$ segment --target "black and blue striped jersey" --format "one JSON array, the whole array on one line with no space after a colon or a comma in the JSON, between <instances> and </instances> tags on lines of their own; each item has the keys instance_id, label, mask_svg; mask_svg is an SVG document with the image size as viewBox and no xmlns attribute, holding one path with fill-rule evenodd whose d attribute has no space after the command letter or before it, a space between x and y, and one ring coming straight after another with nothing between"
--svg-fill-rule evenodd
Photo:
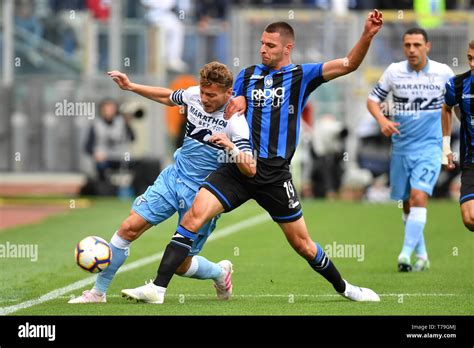
<instances>
[{"instance_id":1,"label":"black and blue striped jersey","mask_svg":"<svg viewBox=\"0 0 474 348\"><path fill-rule=\"evenodd\" d=\"M461 166L474 163L474 78L471 71L467 71L448 80L446 84L445 103L449 106L459 105L461 113L461 124L460 159Z\"/></svg>"},{"instance_id":2,"label":"black and blue striped jersey","mask_svg":"<svg viewBox=\"0 0 474 348\"><path fill-rule=\"evenodd\" d=\"M279 70L271 70L263 64L255 65L242 70L237 76L234 86L234 96L246 96L247 104L246 118L250 129L250 139L254 151L258 156L258 161L263 161L272 165L279 163L288 166L293 156L297 146L300 128L301 114L310 94L325 81L322 75L322 63L296 65L292 64L283 67Z\"/></svg>"}]
</instances>

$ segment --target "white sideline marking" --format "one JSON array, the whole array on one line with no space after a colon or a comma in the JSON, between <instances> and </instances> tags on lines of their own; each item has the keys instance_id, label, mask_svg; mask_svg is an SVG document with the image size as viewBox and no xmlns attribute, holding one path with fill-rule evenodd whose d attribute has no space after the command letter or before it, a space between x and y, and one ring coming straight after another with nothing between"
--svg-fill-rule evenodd
<instances>
[{"instance_id":1,"label":"white sideline marking","mask_svg":"<svg viewBox=\"0 0 474 348\"><path fill-rule=\"evenodd\" d=\"M462 296L458 294L442 293L399 293L401 294L393 293L388 293L386 294L377 294L381 297L396 297L400 296L417 297L455 297ZM236 298L288 298L289 294L247 294L237 295L239 294L233 294L232 297ZM337 297L341 296L337 294L290 294L296 298L299 297L314 298ZM175 297L177 298L181 296L190 297L210 297L214 298L215 294L172 294L167 296L167 298L171 298ZM107 298L122 298L122 295L107 295ZM72 298L69 296L59 296L58 298L68 299Z\"/></svg>"},{"instance_id":2,"label":"white sideline marking","mask_svg":"<svg viewBox=\"0 0 474 348\"><path fill-rule=\"evenodd\" d=\"M15 312L19 310L24 309L55 299L72 291L77 290L95 282L97 276L94 275L61 288L52 291L35 299L27 301L14 305L0 308L0 315L7 315ZM244 228L250 227L261 223L265 221L271 221L269 216L267 213L263 213L225 228L224 228L211 236L208 241L219 239L235 233ZM120 273L129 271L157 261L161 259L163 255L163 251L125 265L118 270L117 274Z\"/></svg>"},{"instance_id":3,"label":"white sideline marking","mask_svg":"<svg viewBox=\"0 0 474 348\"><path fill-rule=\"evenodd\" d=\"M398 293L388 293L386 294L377 294L381 297L397 297L401 296L414 297L454 297L463 296L458 294L442 293ZM232 297L245 298L287 298L290 294L261 294L257 295L249 294L233 294ZM298 297L314 298L335 297L341 296L337 294L292 294L295 298ZM203 297L216 297L212 294L169 294L166 298L170 298L182 296L194 298ZM114 294L112 295L107 295L107 298L122 298L122 296ZM71 299L72 296L63 295L56 297L62 299ZM20 300L13 300L9 299L1 302L17 302Z\"/></svg>"}]
</instances>

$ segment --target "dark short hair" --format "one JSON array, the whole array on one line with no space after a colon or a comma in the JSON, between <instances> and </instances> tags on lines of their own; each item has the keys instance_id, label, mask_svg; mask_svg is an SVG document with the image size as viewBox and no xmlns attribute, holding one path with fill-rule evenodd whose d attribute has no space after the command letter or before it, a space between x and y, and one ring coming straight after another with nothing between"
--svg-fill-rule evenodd
<instances>
[{"instance_id":1,"label":"dark short hair","mask_svg":"<svg viewBox=\"0 0 474 348\"><path fill-rule=\"evenodd\" d=\"M424 38L425 42L429 42L428 35L426 31L424 29L420 28L410 28L412 29L408 29L404 34L403 37L404 39L406 35L421 34Z\"/></svg>"},{"instance_id":2,"label":"dark short hair","mask_svg":"<svg viewBox=\"0 0 474 348\"><path fill-rule=\"evenodd\" d=\"M285 37L290 39L295 42L295 35L294 30L291 25L286 22L275 22L266 26L265 30L263 31L270 33L279 33L281 37Z\"/></svg>"}]
</instances>

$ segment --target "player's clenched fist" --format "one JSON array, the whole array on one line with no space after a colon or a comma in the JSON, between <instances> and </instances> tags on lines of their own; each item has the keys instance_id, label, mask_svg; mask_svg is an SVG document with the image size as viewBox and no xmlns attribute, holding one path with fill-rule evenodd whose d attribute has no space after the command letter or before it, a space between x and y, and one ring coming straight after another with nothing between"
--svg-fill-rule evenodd
<instances>
[{"instance_id":1,"label":"player's clenched fist","mask_svg":"<svg viewBox=\"0 0 474 348\"><path fill-rule=\"evenodd\" d=\"M370 12L367 18L365 25L364 31L370 35L371 36L375 35L380 29L383 25L383 17L382 12L376 9L375 9L371 12Z\"/></svg>"}]
</instances>

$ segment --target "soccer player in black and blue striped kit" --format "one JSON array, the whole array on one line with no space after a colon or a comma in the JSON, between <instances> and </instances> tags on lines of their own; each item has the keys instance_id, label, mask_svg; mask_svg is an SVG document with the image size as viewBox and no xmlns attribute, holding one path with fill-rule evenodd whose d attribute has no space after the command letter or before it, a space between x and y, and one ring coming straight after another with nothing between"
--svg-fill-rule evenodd
<instances>
[{"instance_id":1,"label":"soccer player in black and blue striped kit","mask_svg":"<svg viewBox=\"0 0 474 348\"><path fill-rule=\"evenodd\" d=\"M320 245L312 241L304 221L301 205L293 185L289 166L298 142L301 114L309 96L317 87L323 83L356 70L366 55L372 39L382 26L383 22L381 13L375 10L368 15L362 36L346 57L322 63L297 65L291 62L291 54L295 40L294 31L288 23L278 22L268 25L262 35L260 52L262 64L252 66L242 70L235 81L234 90L237 97L232 100L228 109L229 116L238 110L242 111L247 106L245 114L250 130L250 141L257 156L257 174L251 178L242 176L235 164L223 164L205 180L192 206L183 219L166 250L159 267L156 279L147 287L136 288L134 298L147 302L158 303L149 299L159 294L162 303L168 285L174 272L187 255L201 225L220 213L231 211L250 199L256 200L270 215L283 231L288 241L295 251L306 260L313 269L327 279L339 294L354 301L380 301L379 296L372 290L352 285L343 279ZM232 291L230 280L228 292Z\"/></svg>"},{"instance_id":2,"label":"soccer player in black and blue striped kit","mask_svg":"<svg viewBox=\"0 0 474 348\"><path fill-rule=\"evenodd\" d=\"M443 162L449 170L454 168L453 157L450 146L450 142L452 114L452 110L454 106L458 105L460 110L461 132L461 137L460 155L459 159L462 173L461 180L461 188L460 201L462 218L463 222L467 229L474 232L474 118L474 39L469 44L467 57L469 62L470 70L452 78L446 83L445 100L442 110L443 142Z\"/></svg>"}]
</instances>

